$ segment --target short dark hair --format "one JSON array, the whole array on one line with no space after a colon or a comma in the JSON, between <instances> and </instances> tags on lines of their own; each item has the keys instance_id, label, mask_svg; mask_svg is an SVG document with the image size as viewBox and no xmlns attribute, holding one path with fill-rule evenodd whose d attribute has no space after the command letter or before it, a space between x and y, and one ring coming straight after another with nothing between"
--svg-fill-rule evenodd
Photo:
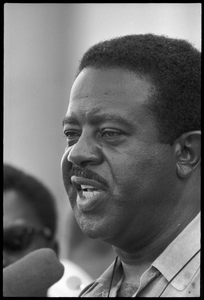
<instances>
[{"instance_id":1,"label":"short dark hair","mask_svg":"<svg viewBox=\"0 0 204 300\"><path fill-rule=\"evenodd\" d=\"M43 183L33 176L23 171L18 168L6 163L5 162L3 173L4 178L3 183L3 191L13 190L20 194L22 197L32 205L37 215L42 223L51 230L52 235L53 237L56 231L57 219L57 213L56 209L54 196L52 195L50 191Z\"/></svg>"},{"instance_id":2,"label":"short dark hair","mask_svg":"<svg viewBox=\"0 0 204 300\"><path fill-rule=\"evenodd\" d=\"M135 73L141 76L148 78L153 85L155 91L149 98L153 101L148 101L147 107L154 117L159 131L159 142L172 144L180 135L186 132L194 130L200 130L201 114L201 53L187 41L180 39L175 39L164 36L160 36L152 34L139 34L137 35L128 35L111 39L98 43L86 51L81 60L78 68L77 75L86 67L91 67L100 69L115 68L121 68Z\"/></svg>"}]
</instances>

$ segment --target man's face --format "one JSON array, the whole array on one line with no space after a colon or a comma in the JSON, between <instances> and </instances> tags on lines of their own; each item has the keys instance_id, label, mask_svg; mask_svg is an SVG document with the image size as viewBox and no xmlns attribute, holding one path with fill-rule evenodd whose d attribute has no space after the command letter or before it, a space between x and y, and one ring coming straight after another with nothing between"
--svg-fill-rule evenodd
<instances>
[{"instance_id":1,"label":"man's face","mask_svg":"<svg viewBox=\"0 0 204 300\"><path fill-rule=\"evenodd\" d=\"M149 114L145 105L150 101L149 97L153 88L150 82L130 72L119 69L109 69L103 70L88 68L82 71L76 79L72 88L67 112L63 122L63 129L67 139L67 145L62 160L62 172L65 188L77 220L84 233L93 238L101 238L116 245L120 244L121 240L131 241L133 236L139 239L143 239L149 234L158 233L159 228L172 211L174 206L172 202L172 192L175 185L175 174L174 155L172 147L158 142L158 132L153 117Z\"/></svg>"}]
</instances>

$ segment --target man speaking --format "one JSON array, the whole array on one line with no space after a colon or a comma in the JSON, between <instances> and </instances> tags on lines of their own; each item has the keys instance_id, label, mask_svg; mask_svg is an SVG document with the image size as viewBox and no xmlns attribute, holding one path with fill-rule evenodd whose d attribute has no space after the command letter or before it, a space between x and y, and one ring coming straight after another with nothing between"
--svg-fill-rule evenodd
<instances>
[{"instance_id":1,"label":"man speaking","mask_svg":"<svg viewBox=\"0 0 204 300\"><path fill-rule=\"evenodd\" d=\"M63 121L63 130L68 144L62 159L62 173L65 188L77 221L83 232L91 238L103 240L113 246L116 254L115 262L96 280L81 292L81 297L198 297L200 293L200 167L201 155L200 151L201 57L201 53L186 41L150 34L125 36L102 42L90 48L83 56L79 66L76 78L72 87L67 111Z\"/></svg>"}]
</instances>

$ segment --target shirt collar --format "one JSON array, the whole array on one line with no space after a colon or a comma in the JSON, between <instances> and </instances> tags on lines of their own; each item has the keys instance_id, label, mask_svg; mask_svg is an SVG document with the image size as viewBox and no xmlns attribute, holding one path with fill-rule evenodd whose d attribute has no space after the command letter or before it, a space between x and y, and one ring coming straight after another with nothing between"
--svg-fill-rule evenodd
<instances>
[{"instance_id":1,"label":"shirt collar","mask_svg":"<svg viewBox=\"0 0 204 300\"><path fill-rule=\"evenodd\" d=\"M193 264L188 268L187 272L179 272L191 259L200 249L200 212L186 227L169 245L153 263L152 265L158 269L168 281L172 280L171 284L178 290L183 290L188 284L192 278L199 267L200 263L199 255L195 260Z\"/></svg>"},{"instance_id":2,"label":"shirt collar","mask_svg":"<svg viewBox=\"0 0 204 300\"><path fill-rule=\"evenodd\" d=\"M200 212L195 218L176 238L161 254L153 263L152 266L145 272L149 272L149 269L155 268L160 271L165 278L169 281L173 280L171 283L177 290L183 290L188 284L194 275L199 266L200 262L198 258L193 265L191 264L187 271L188 271L188 276L186 276L185 272L179 272L185 265L196 253L200 248ZM110 280L112 275L114 266L114 261L109 267L94 283L89 286L84 294L82 293L84 297L107 297L107 292L109 288L110 284ZM114 274L114 282L119 282L123 275L122 266L120 259L118 259ZM174 278L177 273L179 274ZM115 283L111 286L114 287Z\"/></svg>"},{"instance_id":3,"label":"shirt collar","mask_svg":"<svg viewBox=\"0 0 204 300\"><path fill-rule=\"evenodd\" d=\"M122 266L120 259L118 257L117 262L116 262L116 258L114 261L104 273L97 279L96 279L94 283L86 292L88 292L88 297L107 297L110 286L111 280L113 273L114 271L114 282L112 282L111 287L111 291L114 287L115 289L116 282L118 285L118 282L122 279L123 275Z\"/></svg>"}]
</instances>

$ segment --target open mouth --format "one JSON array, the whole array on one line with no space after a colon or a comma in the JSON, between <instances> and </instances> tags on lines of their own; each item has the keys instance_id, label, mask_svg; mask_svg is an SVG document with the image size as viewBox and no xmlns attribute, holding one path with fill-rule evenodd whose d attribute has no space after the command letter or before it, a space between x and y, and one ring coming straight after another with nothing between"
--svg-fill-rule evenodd
<instances>
[{"instance_id":1,"label":"open mouth","mask_svg":"<svg viewBox=\"0 0 204 300\"><path fill-rule=\"evenodd\" d=\"M78 192L87 193L97 193L97 192L106 190L106 188L104 184L100 183L99 182L92 179L83 178L83 177L72 176L71 178L71 182L73 186Z\"/></svg>"},{"instance_id":2,"label":"open mouth","mask_svg":"<svg viewBox=\"0 0 204 300\"><path fill-rule=\"evenodd\" d=\"M71 181L73 186L77 191L77 197L76 202L79 209L83 211L88 211L92 210L102 202L100 201L107 192L107 191L104 186L100 183L94 180L84 178L75 176L71 176Z\"/></svg>"},{"instance_id":3,"label":"open mouth","mask_svg":"<svg viewBox=\"0 0 204 300\"><path fill-rule=\"evenodd\" d=\"M81 185L81 190L79 192L81 197L87 198L85 199L91 198L95 196L100 195L101 191L100 189L99 191L99 189L89 185Z\"/></svg>"}]
</instances>

